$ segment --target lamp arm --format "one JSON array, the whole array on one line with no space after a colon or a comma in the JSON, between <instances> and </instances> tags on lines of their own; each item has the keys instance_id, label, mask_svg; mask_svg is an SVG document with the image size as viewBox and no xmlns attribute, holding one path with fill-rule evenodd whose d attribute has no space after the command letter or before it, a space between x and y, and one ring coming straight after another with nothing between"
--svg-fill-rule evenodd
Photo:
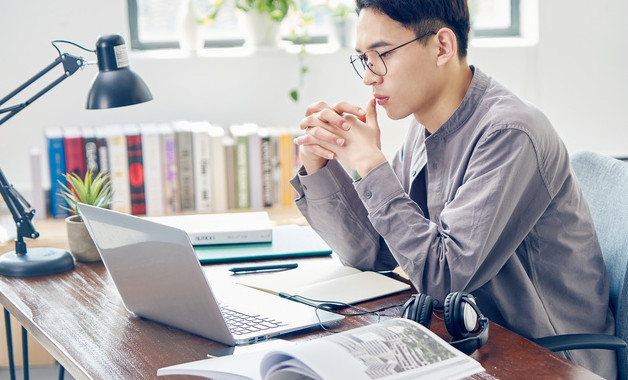
<instances>
[{"instance_id":1,"label":"lamp arm","mask_svg":"<svg viewBox=\"0 0 628 380\"><path fill-rule=\"evenodd\" d=\"M2 124L43 95L67 78L75 73L80 68L84 67L86 62L83 58L65 53L55 59L52 63L36 74L16 89L0 100L0 106L29 86L62 62L64 69L64 74L62 75L50 84L24 102L16 105L0 109L0 114L9 112L9 113L0 120L0 125Z\"/></svg>"},{"instance_id":2,"label":"lamp arm","mask_svg":"<svg viewBox=\"0 0 628 380\"><path fill-rule=\"evenodd\" d=\"M39 235L32 223L35 211L22 195L9 183L2 170L0 168L0 194L4 200L12 215L17 227L16 248L16 255L22 255L26 254L26 245L24 241L24 237L36 239Z\"/></svg>"}]
</instances>

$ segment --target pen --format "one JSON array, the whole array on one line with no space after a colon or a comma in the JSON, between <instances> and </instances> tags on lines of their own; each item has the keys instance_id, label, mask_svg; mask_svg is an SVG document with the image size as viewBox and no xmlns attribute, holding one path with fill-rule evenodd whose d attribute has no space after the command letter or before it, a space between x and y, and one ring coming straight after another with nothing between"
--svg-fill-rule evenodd
<instances>
[{"instance_id":1,"label":"pen","mask_svg":"<svg viewBox=\"0 0 628 380\"><path fill-rule=\"evenodd\" d=\"M254 272L265 271L280 270L284 270L293 269L298 267L298 263L292 263L288 264L264 265L257 266L239 267L230 268L229 271L233 272L234 274L244 272Z\"/></svg>"}]
</instances>

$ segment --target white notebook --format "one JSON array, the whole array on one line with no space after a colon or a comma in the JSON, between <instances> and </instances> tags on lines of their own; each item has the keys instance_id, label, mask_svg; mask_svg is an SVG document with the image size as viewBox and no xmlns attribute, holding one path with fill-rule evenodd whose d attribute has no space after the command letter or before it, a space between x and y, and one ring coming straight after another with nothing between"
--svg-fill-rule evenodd
<instances>
[{"instance_id":1,"label":"white notebook","mask_svg":"<svg viewBox=\"0 0 628 380\"><path fill-rule=\"evenodd\" d=\"M210 245L229 244L252 243L266 243L272 241L272 224L267 212L238 212L236 213L223 213L201 214L181 215L154 217L144 217L148 220L181 229L187 232L193 245Z\"/></svg>"}]
</instances>

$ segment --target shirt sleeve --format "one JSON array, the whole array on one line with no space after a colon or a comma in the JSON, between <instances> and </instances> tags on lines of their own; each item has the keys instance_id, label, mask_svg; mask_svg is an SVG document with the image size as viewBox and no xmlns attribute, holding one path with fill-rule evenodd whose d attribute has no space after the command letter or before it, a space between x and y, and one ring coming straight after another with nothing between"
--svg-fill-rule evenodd
<instances>
[{"instance_id":1,"label":"shirt sleeve","mask_svg":"<svg viewBox=\"0 0 628 380\"><path fill-rule=\"evenodd\" d=\"M324 168L309 176L302 167L299 172L290 182L299 195L295 203L310 225L340 257L342 263L363 270L390 270L396 267L397 263L387 246L369 220L365 206L354 189L353 180L339 163L335 160L330 160Z\"/></svg>"},{"instance_id":2,"label":"shirt sleeve","mask_svg":"<svg viewBox=\"0 0 628 380\"><path fill-rule=\"evenodd\" d=\"M386 241L393 255L419 291L441 300L451 291L473 291L491 280L509 259L546 209L551 199L539 170L536 152L527 134L521 130L514 128L497 130L484 136L478 143L469 161L464 179L434 222L424 218L417 204L410 199L399 183L390 165L382 165L363 178L355 187L358 195L364 204L373 227Z\"/></svg>"}]
</instances>

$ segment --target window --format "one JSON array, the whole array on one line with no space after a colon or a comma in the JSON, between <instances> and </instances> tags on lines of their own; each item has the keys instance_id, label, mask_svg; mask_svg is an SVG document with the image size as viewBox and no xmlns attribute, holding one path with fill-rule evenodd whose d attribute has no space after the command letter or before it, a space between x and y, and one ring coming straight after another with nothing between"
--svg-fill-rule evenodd
<instances>
[{"instance_id":1,"label":"window","mask_svg":"<svg viewBox=\"0 0 628 380\"><path fill-rule=\"evenodd\" d=\"M210 12L212 0L127 0L128 4L131 41L131 48L139 50L169 48L178 48L179 25L187 8L188 1L195 7L198 19ZM478 37L519 36L519 0L468 0L472 20L473 36ZM232 0L226 0L224 5L211 25L201 27L200 32L204 40L204 47L227 47L243 45L245 37L245 23L240 12L237 12ZM344 4L353 7L354 0L298 0L301 12L310 16L312 21L307 28L308 43L327 43L330 28L329 4ZM282 36L286 39L293 38L291 31L302 27L296 15L292 13L282 25Z\"/></svg>"},{"instance_id":2,"label":"window","mask_svg":"<svg viewBox=\"0 0 628 380\"><path fill-rule=\"evenodd\" d=\"M468 0L469 12L470 12L472 28L474 37L495 37L516 36L520 34L520 23L519 0Z\"/></svg>"}]
</instances>

